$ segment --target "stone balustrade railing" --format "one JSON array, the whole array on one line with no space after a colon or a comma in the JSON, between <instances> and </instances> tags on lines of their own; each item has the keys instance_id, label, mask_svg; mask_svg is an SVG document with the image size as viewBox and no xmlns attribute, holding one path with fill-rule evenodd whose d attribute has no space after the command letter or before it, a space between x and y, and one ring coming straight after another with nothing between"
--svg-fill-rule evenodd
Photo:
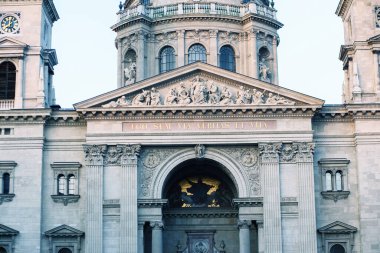
<instances>
[{"instance_id":1,"label":"stone balustrade railing","mask_svg":"<svg viewBox=\"0 0 380 253\"><path fill-rule=\"evenodd\" d=\"M14 100L0 100L0 110L6 110L13 109L14 107Z\"/></svg>"},{"instance_id":2,"label":"stone balustrade railing","mask_svg":"<svg viewBox=\"0 0 380 253\"><path fill-rule=\"evenodd\" d=\"M255 3L250 3L243 5L230 5L215 3L178 3L178 4L155 7L140 5L130 8L124 10L119 12L119 21L126 20L138 16L143 15L155 19L179 15L197 14L220 15L227 16L242 17L248 14L256 14L264 16L269 18L276 19L276 11L272 8L263 5L259 5Z\"/></svg>"}]
</instances>

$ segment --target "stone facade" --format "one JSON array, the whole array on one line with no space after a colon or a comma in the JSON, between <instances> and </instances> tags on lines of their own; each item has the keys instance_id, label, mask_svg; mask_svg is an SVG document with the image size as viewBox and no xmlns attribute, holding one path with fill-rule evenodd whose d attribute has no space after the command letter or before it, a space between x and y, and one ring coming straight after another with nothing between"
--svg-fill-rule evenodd
<instances>
[{"instance_id":1,"label":"stone facade","mask_svg":"<svg viewBox=\"0 0 380 253\"><path fill-rule=\"evenodd\" d=\"M56 62L50 43L50 27L58 18L53 1L18 1L0 0L2 17L13 16L21 22L17 31L0 33L0 64L11 61L17 69L13 104L0 102L0 253L46 252L53 253L83 252L108 253L204 253L209 252L282 253L376 253L380 250L379 208L380 198L378 193L380 160L379 97L376 91L378 85L377 36L379 32L380 0L341 0L336 13L343 18L346 32L346 43L341 52L346 77L343 105L325 105L322 100L278 86L277 61L278 29L283 25L277 21L272 2L263 0L243 3L239 1L193 2L172 1L169 6L166 1L127 1L120 6L119 21L111 28L117 33L116 42L118 53L118 89L75 104L73 110L60 110L54 103L54 93L45 81ZM188 64L192 56L189 50L194 43L205 47L205 61ZM234 72L222 60L222 46L230 46L234 53ZM175 53L166 66L161 54L164 47L171 47ZM7 20L2 23L6 30L13 25ZM40 49L38 53L28 49L34 45ZM41 69L45 73L39 77L35 76Z\"/></svg>"}]
</instances>

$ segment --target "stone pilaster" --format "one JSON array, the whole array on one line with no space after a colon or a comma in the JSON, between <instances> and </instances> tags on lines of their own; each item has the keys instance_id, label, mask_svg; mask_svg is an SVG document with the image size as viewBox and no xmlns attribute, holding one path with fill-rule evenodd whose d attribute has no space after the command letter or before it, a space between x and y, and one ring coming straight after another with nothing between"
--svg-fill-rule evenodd
<instances>
[{"instance_id":1,"label":"stone pilaster","mask_svg":"<svg viewBox=\"0 0 380 253\"><path fill-rule=\"evenodd\" d=\"M217 38L218 34L218 30L211 30L209 31L210 37L210 54L209 61L208 63L215 66L218 66L218 53L219 55L218 46Z\"/></svg>"},{"instance_id":2,"label":"stone pilaster","mask_svg":"<svg viewBox=\"0 0 380 253\"><path fill-rule=\"evenodd\" d=\"M163 253L163 223L160 221L154 221L150 223L150 225L152 228L152 253Z\"/></svg>"},{"instance_id":3,"label":"stone pilaster","mask_svg":"<svg viewBox=\"0 0 380 253\"><path fill-rule=\"evenodd\" d=\"M103 243L103 160L107 149L107 145L84 145L85 159L87 170L87 190L86 223L86 229L85 252L102 253Z\"/></svg>"},{"instance_id":4,"label":"stone pilaster","mask_svg":"<svg viewBox=\"0 0 380 253\"><path fill-rule=\"evenodd\" d=\"M251 252L250 239L250 229L251 221L243 220L239 220L238 224L239 232L239 252L242 253L249 253Z\"/></svg>"},{"instance_id":5,"label":"stone pilaster","mask_svg":"<svg viewBox=\"0 0 380 253\"><path fill-rule=\"evenodd\" d=\"M177 62L177 67L180 67L185 65L185 30L180 30L178 31L177 31L178 49L177 55L177 59L178 63Z\"/></svg>"},{"instance_id":6,"label":"stone pilaster","mask_svg":"<svg viewBox=\"0 0 380 253\"><path fill-rule=\"evenodd\" d=\"M298 197L299 219L299 248L298 252L317 253L317 247L316 243L317 239L316 234L316 216L315 205L314 182L313 157L314 145L309 143L299 143L298 146L297 160L298 174Z\"/></svg>"},{"instance_id":7,"label":"stone pilaster","mask_svg":"<svg viewBox=\"0 0 380 253\"><path fill-rule=\"evenodd\" d=\"M256 221L258 233L258 252L260 253L264 253L265 245L265 241L263 227L263 221Z\"/></svg>"},{"instance_id":8,"label":"stone pilaster","mask_svg":"<svg viewBox=\"0 0 380 253\"><path fill-rule=\"evenodd\" d=\"M144 253L144 226L145 222L138 222L138 253Z\"/></svg>"},{"instance_id":9,"label":"stone pilaster","mask_svg":"<svg viewBox=\"0 0 380 253\"><path fill-rule=\"evenodd\" d=\"M146 41L145 37L145 33L140 31L137 35L138 39L137 44L137 51L138 49L137 56L137 61L136 78L137 80L135 81L140 81L144 79L145 77L145 45Z\"/></svg>"},{"instance_id":10,"label":"stone pilaster","mask_svg":"<svg viewBox=\"0 0 380 253\"><path fill-rule=\"evenodd\" d=\"M15 96L14 107L16 109L22 109L23 107L23 103L24 83L24 59L20 57L19 62L17 73L15 92Z\"/></svg>"},{"instance_id":11,"label":"stone pilaster","mask_svg":"<svg viewBox=\"0 0 380 253\"><path fill-rule=\"evenodd\" d=\"M123 55L122 44L120 39L119 39L114 43L116 43L118 52L117 53L118 60L117 65L117 71L118 81L117 79L118 84L118 88L123 87L124 85L124 64L124 59Z\"/></svg>"},{"instance_id":12,"label":"stone pilaster","mask_svg":"<svg viewBox=\"0 0 380 253\"><path fill-rule=\"evenodd\" d=\"M264 188L264 205L263 203L264 220L265 253L282 253L282 235L281 220L280 197L280 184L279 161L279 152L282 144L274 143L267 144L259 144L261 165L261 168L263 172Z\"/></svg>"},{"instance_id":13,"label":"stone pilaster","mask_svg":"<svg viewBox=\"0 0 380 253\"><path fill-rule=\"evenodd\" d=\"M246 56L245 52L244 33L240 33L239 36L239 43L240 59L239 57L240 63L240 68L236 71L241 74L246 74L245 67L245 60Z\"/></svg>"},{"instance_id":14,"label":"stone pilaster","mask_svg":"<svg viewBox=\"0 0 380 253\"><path fill-rule=\"evenodd\" d=\"M254 78L258 79L258 65L257 42L257 32L256 30L252 30L251 32L250 30L250 40L251 58L251 67L250 65L251 70L249 73L252 78Z\"/></svg>"},{"instance_id":15,"label":"stone pilaster","mask_svg":"<svg viewBox=\"0 0 380 253\"><path fill-rule=\"evenodd\" d=\"M137 188L137 161L141 146L139 145L117 145L118 149L120 149L122 153L121 162L121 181L120 214L120 252L137 253L138 251L138 221Z\"/></svg>"},{"instance_id":16,"label":"stone pilaster","mask_svg":"<svg viewBox=\"0 0 380 253\"><path fill-rule=\"evenodd\" d=\"M272 83L278 85L279 85L279 81L278 66L278 62L277 45L277 36L275 36L274 35L272 44L273 46L273 69L272 73L273 73Z\"/></svg>"}]
</instances>

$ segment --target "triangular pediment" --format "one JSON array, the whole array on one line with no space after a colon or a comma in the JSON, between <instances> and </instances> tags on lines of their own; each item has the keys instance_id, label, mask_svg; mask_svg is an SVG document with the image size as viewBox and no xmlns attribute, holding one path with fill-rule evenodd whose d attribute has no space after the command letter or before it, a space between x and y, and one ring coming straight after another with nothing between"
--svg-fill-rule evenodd
<instances>
[{"instance_id":1,"label":"triangular pediment","mask_svg":"<svg viewBox=\"0 0 380 253\"><path fill-rule=\"evenodd\" d=\"M71 237L83 236L84 234L85 233L81 231L67 225L62 225L45 232L45 235L49 237L64 237L73 236Z\"/></svg>"},{"instance_id":2,"label":"triangular pediment","mask_svg":"<svg viewBox=\"0 0 380 253\"><path fill-rule=\"evenodd\" d=\"M119 108L128 110L128 108L140 109L147 108L165 109L175 107L185 108L190 107L271 107L287 107L308 106L321 107L325 101L309 96L275 85L232 72L224 70L214 66L198 62L193 64L182 67L176 69L131 85L126 86L79 103L73 106L78 110L88 109L92 108L105 109Z\"/></svg>"},{"instance_id":3,"label":"triangular pediment","mask_svg":"<svg viewBox=\"0 0 380 253\"><path fill-rule=\"evenodd\" d=\"M368 40L369 43L372 44L380 43L380 35L375 35L377 36L372 37L369 39Z\"/></svg>"},{"instance_id":4,"label":"triangular pediment","mask_svg":"<svg viewBox=\"0 0 380 253\"><path fill-rule=\"evenodd\" d=\"M126 0L124 4L124 8L127 8L125 9L135 6L136 6L141 2L138 0Z\"/></svg>"},{"instance_id":5,"label":"triangular pediment","mask_svg":"<svg viewBox=\"0 0 380 253\"><path fill-rule=\"evenodd\" d=\"M7 37L5 37L0 39L0 48L23 48L27 47L27 44L24 43L13 38Z\"/></svg>"},{"instance_id":6,"label":"triangular pediment","mask_svg":"<svg viewBox=\"0 0 380 253\"><path fill-rule=\"evenodd\" d=\"M0 236L13 236L19 234L19 231L13 229L4 225L0 224Z\"/></svg>"},{"instance_id":7,"label":"triangular pediment","mask_svg":"<svg viewBox=\"0 0 380 253\"><path fill-rule=\"evenodd\" d=\"M339 221L336 221L332 223L318 229L319 232L322 233L337 233L335 234L344 233L352 233L357 231L357 228L355 227Z\"/></svg>"}]
</instances>

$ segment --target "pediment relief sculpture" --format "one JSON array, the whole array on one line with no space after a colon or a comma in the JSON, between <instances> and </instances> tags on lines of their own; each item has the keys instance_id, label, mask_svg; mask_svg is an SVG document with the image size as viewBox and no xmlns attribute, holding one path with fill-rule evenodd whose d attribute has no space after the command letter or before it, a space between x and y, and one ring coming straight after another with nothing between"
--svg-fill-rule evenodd
<instances>
[{"instance_id":1,"label":"pediment relief sculpture","mask_svg":"<svg viewBox=\"0 0 380 253\"><path fill-rule=\"evenodd\" d=\"M121 97L115 100L102 105L103 108L133 107L160 106L167 106L178 105L182 106L191 105L212 105L216 106L237 105L296 105L295 101L289 99L269 91L256 88L250 89L245 86L241 86L237 88L219 84L212 80L209 80L196 76L192 81L181 81L178 85L172 86L158 90L154 87L149 90L143 90L135 96L127 97L127 95Z\"/></svg>"}]
</instances>

